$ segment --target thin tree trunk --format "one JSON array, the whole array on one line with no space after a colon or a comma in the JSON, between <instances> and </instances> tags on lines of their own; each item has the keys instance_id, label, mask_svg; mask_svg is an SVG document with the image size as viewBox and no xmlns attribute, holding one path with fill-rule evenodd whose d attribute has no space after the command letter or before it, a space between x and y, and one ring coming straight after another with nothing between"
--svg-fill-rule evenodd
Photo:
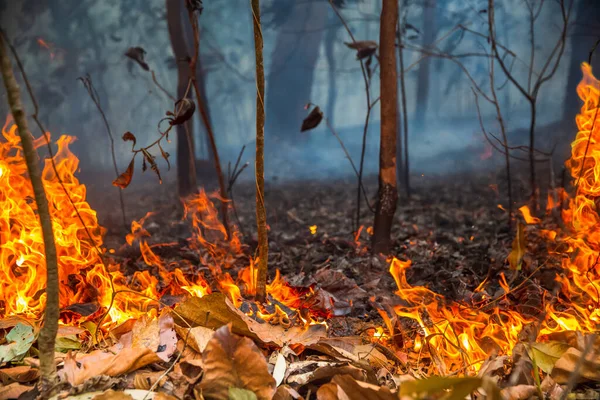
<instances>
[{"instance_id":1,"label":"thin tree trunk","mask_svg":"<svg viewBox=\"0 0 600 400\"><path fill-rule=\"evenodd\" d=\"M379 185L378 202L374 222L374 229L372 250L374 254L389 254L391 243L391 229L397 205L398 196L396 182L396 136L398 127L397 88L397 71L395 47L395 31L398 14L398 5L397 0L383 0L380 24L380 65L381 73L380 82L381 104L380 108L381 116Z\"/></svg>"},{"instance_id":2,"label":"thin tree trunk","mask_svg":"<svg viewBox=\"0 0 600 400\"><path fill-rule=\"evenodd\" d=\"M419 64L417 79L417 113L416 118L418 131L425 131L427 123L426 116L428 107L429 93L430 69L431 62L430 57L426 57ZM423 48L429 48L435 39L435 20L436 0L430 0L423 5L423 16L424 20L423 31Z\"/></svg>"},{"instance_id":3,"label":"thin tree trunk","mask_svg":"<svg viewBox=\"0 0 600 400\"><path fill-rule=\"evenodd\" d=\"M538 210L538 196L539 196L536 178L536 168L535 147L535 143L536 111L536 103L537 99L535 97L530 100L531 106L531 119L529 137L529 152L530 174L531 198L530 196L531 208L531 212L535 214Z\"/></svg>"},{"instance_id":4,"label":"thin tree trunk","mask_svg":"<svg viewBox=\"0 0 600 400\"><path fill-rule=\"evenodd\" d=\"M326 112L331 125L335 126L335 106L337 98L337 94L336 65L336 60L334 52L336 40L337 29L331 27L326 34L324 43L325 45L325 51L328 67L328 84L327 105Z\"/></svg>"},{"instance_id":5,"label":"thin tree trunk","mask_svg":"<svg viewBox=\"0 0 600 400\"><path fill-rule=\"evenodd\" d=\"M403 170L404 176L403 183L406 196L410 197L411 193L410 186L410 172L408 138L409 138L408 115L407 110L406 93L404 67L403 46L402 25L403 24L399 23L398 38L398 49L400 68L401 105L402 107L402 118L404 138L403 148L404 152L403 162L404 162Z\"/></svg>"},{"instance_id":6,"label":"thin tree trunk","mask_svg":"<svg viewBox=\"0 0 600 400\"><path fill-rule=\"evenodd\" d=\"M44 323L38 338L42 394L46 397L52 389L57 378L54 354L56 337L58 328L59 310L59 277L57 255L48 203L38 163L38 154L34 147L32 138L28 128L25 114L20 97L19 87L14 77L10 59L7 52L4 40L0 36L0 51L1 71L7 93L8 102L22 143L23 151L27 166L28 173L31 181L41 225L46 263L46 307L44 315Z\"/></svg>"},{"instance_id":7,"label":"thin tree trunk","mask_svg":"<svg viewBox=\"0 0 600 400\"><path fill-rule=\"evenodd\" d=\"M176 130L177 140L176 155L177 159L176 163L177 167L178 193L181 198L186 197L196 190L195 162L193 138L193 125L191 119L184 125L177 125ZM177 98L180 99L185 95L187 84L190 78L190 72L188 66L182 61L188 57L188 53L186 49L184 33L182 23L182 9L181 7L183 0L166 0L166 4L168 28L171 44L177 65L178 73Z\"/></svg>"},{"instance_id":8,"label":"thin tree trunk","mask_svg":"<svg viewBox=\"0 0 600 400\"><path fill-rule=\"evenodd\" d=\"M255 159L256 199L256 214L257 224L259 257L256 296L258 301L266 301L266 293L268 250L268 241L267 232L266 213L264 201L264 127L265 123L264 92L265 84L263 58L263 39L260 18L260 4L259 0L252 0L253 27L255 47L256 71L256 85L257 89L256 106L256 154Z\"/></svg>"}]
</instances>

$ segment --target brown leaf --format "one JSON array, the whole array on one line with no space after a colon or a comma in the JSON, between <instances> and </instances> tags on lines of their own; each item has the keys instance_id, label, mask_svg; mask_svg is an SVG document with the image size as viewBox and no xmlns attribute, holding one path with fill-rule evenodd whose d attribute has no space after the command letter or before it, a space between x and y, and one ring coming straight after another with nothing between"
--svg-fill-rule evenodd
<instances>
[{"instance_id":1,"label":"brown leaf","mask_svg":"<svg viewBox=\"0 0 600 400\"><path fill-rule=\"evenodd\" d=\"M551 376L556 383L561 384L566 384L568 381L571 375L575 370L578 363L583 354L580 350L574 348L570 348L557 361L552 371ZM580 368L578 376L577 383L588 381L592 381L596 382L600 381L600 356L595 352L591 352L585 356Z\"/></svg>"},{"instance_id":2,"label":"brown leaf","mask_svg":"<svg viewBox=\"0 0 600 400\"><path fill-rule=\"evenodd\" d=\"M144 70L149 71L149 67L147 63L146 63L144 59L146 52L142 47L130 47L126 52L124 55L137 62Z\"/></svg>"},{"instance_id":3,"label":"brown leaf","mask_svg":"<svg viewBox=\"0 0 600 400\"><path fill-rule=\"evenodd\" d=\"M506 400L526 400L530 398L536 394L537 390L536 386L530 385L517 385L515 386L508 387L501 390L502 397Z\"/></svg>"},{"instance_id":4,"label":"brown leaf","mask_svg":"<svg viewBox=\"0 0 600 400\"><path fill-rule=\"evenodd\" d=\"M348 375L338 375L333 378L332 382L338 385L339 388L346 394L346 398L350 400L397 400L398 396L394 394L386 387L381 387L358 381Z\"/></svg>"},{"instance_id":5,"label":"brown leaf","mask_svg":"<svg viewBox=\"0 0 600 400\"><path fill-rule=\"evenodd\" d=\"M0 386L0 400L9 400L18 399L21 395L34 389L34 387L30 386L26 386L19 383L12 383L12 384Z\"/></svg>"},{"instance_id":6,"label":"brown leaf","mask_svg":"<svg viewBox=\"0 0 600 400\"><path fill-rule=\"evenodd\" d=\"M131 182L134 170L134 166L135 156L131 161L126 171L119 175L118 178L114 180L112 184L122 189L128 187Z\"/></svg>"},{"instance_id":7,"label":"brown leaf","mask_svg":"<svg viewBox=\"0 0 600 400\"><path fill-rule=\"evenodd\" d=\"M75 386L81 384L86 380L98 375L117 376L131 372L153 363L162 361L155 352L148 348L123 348L115 354L111 352L106 352L99 350L84 355L69 353L64 362L64 367L59 373L62 379Z\"/></svg>"},{"instance_id":8,"label":"brown leaf","mask_svg":"<svg viewBox=\"0 0 600 400\"><path fill-rule=\"evenodd\" d=\"M273 400L304 400L302 396L295 390L289 386L285 385L282 385L278 387L276 392L274 396L273 395Z\"/></svg>"},{"instance_id":9,"label":"brown leaf","mask_svg":"<svg viewBox=\"0 0 600 400\"><path fill-rule=\"evenodd\" d=\"M317 398L317 400L337 400L339 399L338 394L338 389L339 389L337 384L331 382L321 386L318 390L316 394Z\"/></svg>"},{"instance_id":10,"label":"brown leaf","mask_svg":"<svg viewBox=\"0 0 600 400\"><path fill-rule=\"evenodd\" d=\"M16 367L0 369L0 382L5 385L14 382L23 383L30 382L36 380L39 376L39 370L32 368L29 366L16 366Z\"/></svg>"},{"instance_id":11,"label":"brown leaf","mask_svg":"<svg viewBox=\"0 0 600 400\"><path fill-rule=\"evenodd\" d=\"M123 141L132 141L134 147L136 144L136 138L134 134L128 131L124 133L122 137Z\"/></svg>"},{"instance_id":12,"label":"brown leaf","mask_svg":"<svg viewBox=\"0 0 600 400\"><path fill-rule=\"evenodd\" d=\"M513 241L512 246L512 250L509 254L507 259L509 263L511 270L520 270L521 268L522 260L525 254L527 242L525 236L524 225L519 222L518 223L516 235Z\"/></svg>"},{"instance_id":13,"label":"brown leaf","mask_svg":"<svg viewBox=\"0 0 600 400\"><path fill-rule=\"evenodd\" d=\"M169 112L166 114L174 117L169 119L169 124L172 126L177 125L181 125L192 117L195 111L196 107L194 101L188 98L183 98L178 100L175 104L175 113Z\"/></svg>"},{"instance_id":14,"label":"brown leaf","mask_svg":"<svg viewBox=\"0 0 600 400\"><path fill-rule=\"evenodd\" d=\"M357 50L357 59L361 60L362 59L368 58L372 56L376 53L378 46L377 42L373 41L357 41L352 43L345 43L347 47Z\"/></svg>"},{"instance_id":15,"label":"brown leaf","mask_svg":"<svg viewBox=\"0 0 600 400\"><path fill-rule=\"evenodd\" d=\"M97 395L92 398L92 400L133 400L133 397L129 394L127 394L123 392L111 390L107 390L107 391L101 394Z\"/></svg>"},{"instance_id":16,"label":"brown leaf","mask_svg":"<svg viewBox=\"0 0 600 400\"><path fill-rule=\"evenodd\" d=\"M208 343L212 338L214 334L214 330L201 326L191 328L187 328L176 325L175 328L179 336L184 340L187 338L187 344L193 348L196 352L202 353Z\"/></svg>"},{"instance_id":17,"label":"brown leaf","mask_svg":"<svg viewBox=\"0 0 600 400\"><path fill-rule=\"evenodd\" d=\"M302 132L316 128L319 125L323 118L323 114L318 106L315 106L311 111L308 116L304 119L301 128L301 132Z\"/></svg>"},{"instance_id":18,"label":"brown leaf","mask_svg":"<svg viewBox=\"0 0 600 400\"><path fill-rule=\"evenodd\" d=\"M271 400L275 392L275 381L269 373L266 361L262 353L250 339L232 334L229 324L217 330L213 338L208 344L203 354L203 362L206 368L204 377L200 385L204 395L211 398L227 400L229 395L229 388L234 387L249 390L255 393L258 400Z\"/></svg>"}]
</instances>

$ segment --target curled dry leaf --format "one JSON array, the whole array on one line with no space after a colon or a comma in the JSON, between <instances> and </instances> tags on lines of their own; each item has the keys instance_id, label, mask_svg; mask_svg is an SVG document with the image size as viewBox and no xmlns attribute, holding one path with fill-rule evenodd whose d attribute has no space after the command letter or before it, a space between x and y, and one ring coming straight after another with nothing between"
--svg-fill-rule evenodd
<instances>
[{"instance_id":1,"label":"curled dry leaf","mask_svg":"<svg viewBox=\"0 0 600 400\"><path fill-rule=\"evenodd\" d=\"M205 368L205 374L200 386L204 395L212 399L220 399L227 400L229 396L229 388L237 388L244 389L254 392L258 400L271 400L275 392L275 381L269 373L266 361L262 353L250 339L236 335L231 332L231 327L229 324L217 330L203 353L203 361Z\"/></svg>"},{"instance_id":2,"label":"curled dry leaf","mask_svg":"<svg viewBox=\"0 0 600 400\"><path fill-rule=\"evenodd\" d=\"M122 189L128 187L131 182L134 170L134 166L135 156L130 162L130 163L126 171L121 174L113 181L113 185L118 187Z\"/></svg>"},{"instance_id":3,"label":"curled dry leaf","mask_svg":"<svg viewBox=\"0 0 600 400\"><path fill-rule=\"evenodd\" d=\"M316 128L319 125L323 118L323 114L319 107L315 106L311 111L308 116L304 119L301 128L301 132L302 132Z\"/></svg>"},{"instance_id":4,"label":"curled dry leaf","mask_svg":"<svg viewBox=\"0 0 600 400\"><path fill-rule=\"evenodd\" d=\"M149 71L149 67L147 63L146 63L144 59L146 52L142 47L131 47L125 52L125 56L126 56L138 63L144 70Z\"/></svg>"},{"instance_id":5,"label":"curled dry leaf","mask_svg":"<svg viewBox=\"0 0 600 400\"><path fill-rule=\"evenodd\" d=\"M579 362L584 353L580 350L575 348L569 348L557 361L552 371L551 376L556 383L561 384L566 384L569 380L573 372L577 369ZM578 376L577 383L588 381L592 381L596 382L600 381L600 356L596 350L585 355L585 357L578 369Z\"/></svg>"},{"instance_id":6,"label":"curled dry leaf","mask_svg":"<svg viewBox=\"0 0 600 400\"><path fill-rule=\"evenodd\" d=\"M134 134L128 131L124 133L122 137L123 141L132 141L134 147L136 144L136 138Z\"/></svg>"},{"instance_id":7,"label":"curled dry leaf","mask_svg":"<svg viewBox=\"0 0 600 400\"><path fill-rule=\"evenodd\" d=\"M177 125L181 125L192 117L195 111L196 107L194 101L188 98L182 98L177 101L174 108L176 112L167 112L167 116L168 115L173 117L169 119L169 124L172 126Z\"/></svg>"},{"instance_id":8,"label":"curled dry leaf","mask_svg":"<svg viewBox=\"0 0 600 400\"><path fill-rule=\"evenodd\" d=\"M0 382L4 385L15 382L22 383L30 382L36 380L39 376L39 370L28 366L14 366L16 367L6 368L0 369Z\"/></svg>"}]
</instances>

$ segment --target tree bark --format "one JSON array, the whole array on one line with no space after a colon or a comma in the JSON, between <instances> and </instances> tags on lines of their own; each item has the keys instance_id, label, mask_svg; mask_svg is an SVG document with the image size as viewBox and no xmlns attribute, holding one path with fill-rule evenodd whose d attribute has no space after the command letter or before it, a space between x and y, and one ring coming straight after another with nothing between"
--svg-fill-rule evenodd
<instances>
[{"instance_id":1,"label":"tree bark","mask_svg":"<svg viewBox=\"0 0 600 400\"><path fill-rule=\"evenodd\" d=\"M32 185L41 225L46 263L46 307L44 315L44 323L38 338L40 365L42 397L47 396L53 388L57 378L54 354L56 337L58 328L59 310L59 275L57 257L51 218L48 204L38 162L38 154L34 147L32 138L27 125L27 120L20 97L19 87L14 77L10 59L7 52L4 39L0 36L0 53L1 71L7 93L8 102L21 140L28 172Z\"/></svg>"},{"instance_id":2,"label":"tree bark","mask_svg":"<svg viewBox=\"0 0 600 400\"><path fill-rule=\"evenodd\" d=\"M379 188L377 209L375 214L372 250L374 254L389 254L391 242L391 229L398 199L396 175L396 138L398 127L398 115L397 98L398 94L397 81L397 71L395 45L395 37L398 14L398 5L397 0L383 0L380 23L380 84L381 104L380 108L381 116L379 175Z\"/></svg>"},{"instance_id":3,"label":"tree bark","mask_svg":"<svg viewBox=\"0 0 600 400\"><path fill-rule=\"evenodd\" d=\"M264 127L265 123L264 90L265 84L263 58L263 39L260 18L260 5L259 0L252 0L252 13L255 48L256 70L256 85L257 89L256 106L256 152L255 159L256 199L256 214L257 224L259 257L256 296L258 301L266 301L266 293L268 250L268 239L267 232L266 213L264 201Z\"/></svg>"},{"instance_id":4,"label":"tree bark","mask_svg":"<svg viewBox=\"0 0 600 400\"><path fill-rule=\"evenodd\" d=\"M427 108L429 97L430 66L431 62L430 57L425 57L419 64L417 79L417 107L416 116L417 128L421 131L425 130L427 125L426 120ZM435 20L436 0L429 0L423 7L423 47L428 48L433 42L435 38Z\"/></svg>"},{"instance_id":5,"label":"tree bark","mask_svg":"<svg viewBox=\"0 0 600 400\"><path fill-rule=\"evenodd\" d=\"M193 137L193 119L189 119L185 125L176 125L177 144L176 149L176 160L178 185L178 192L181 199L196 191L195 161ZM180 99L185 96L187 85L190 79L190 71L188 65L183 60L189 57L186 47L184 32L182 24L182 4L183 0L166 0L166 4L168 27L169 35L178 71L177 98Z\"/></svg>"}]
</instances>

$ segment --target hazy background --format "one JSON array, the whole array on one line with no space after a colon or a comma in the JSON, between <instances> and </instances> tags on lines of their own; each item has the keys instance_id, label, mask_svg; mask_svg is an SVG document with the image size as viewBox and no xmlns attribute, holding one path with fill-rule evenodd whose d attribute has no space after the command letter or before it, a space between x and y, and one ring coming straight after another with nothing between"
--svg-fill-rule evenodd
<instances>
[{"instance_id":1,"label":"hazy background","mask_svg":"<svg viewBox=\"0 0 600 400\"><path fill-rule=\"evenodd\" d=\"M73 149L81 160L82 172L112 169L109 144L99 113L76 77L90 74L117 140L118 168L124 170L130 158L130 146L119 140L124 131L132 131L141 143L149 143L157 137L156 125L173 103L153 85L151 75L122 55L131 46L141 46L147 51L146 60L161 82L171 93L176 94L177 72L167 29L165 2L161 0L0 0L1 24L20 53L41 106L41 117L54 136L65 132L80 138ZM343 44L351 40L327 0L266 0L262 2L267 90L266 178L344 177L353 174L343 152L324 124L314 131L300 133L301 120L307 113L302 107L308 100L320 106L358 163L366 107L364 85L356 53ZM404 50L407 86L411 161L414 173L439 173L492 166L496 159L482 136L470 82L458 66L448 59L430 58L416 65L421 53L408 48ZM206 0L201 18L201 65L209 110L223 164L234 160L243 144L248 146L243 160L253 162L255 126L254 48L249 0ZM538 105L539 147L547 151L556 143L565 148L575 135L574 117L578 104L574 89L581 76L579 67L600 35L600 2L595 0L574 0L568 43L556 75L541 91ZM459 23L487 35L487 0L405 0L400 8L409 25L405 38L409 47L427 46L448 34ZM498 40L518 55L512 67L517 80L526 82L530 57L529 13L524 0L497 0L496 19ZM496 68L501 107L514 144L525 143L530 106ZM378 40L380 0L345 0L339 9L357 40ZM560 12L556 1L546 0L535 26L535 71L540 71L560 35ZM454 54L483 53L489 47L483 38L456 31L435 45L437 51ZM367 147L366 172L376 174L378 162L379 106L372 112ZM489 61L483 57L464 57L462 61L479 85L488 90ZM197 159L209 157L201 124L195 122ZM482 115L488 129L497 133L494 109L482 102ZM379 82L376 74L372 82L371 99L378 98ZM6 100L0 101L0 112L7 114ZM175 155L174 137L167 151ZM536 8L540 0L528 0ZM251 168L244 174L250 179Z\"/></svg>"}]
</instances>

